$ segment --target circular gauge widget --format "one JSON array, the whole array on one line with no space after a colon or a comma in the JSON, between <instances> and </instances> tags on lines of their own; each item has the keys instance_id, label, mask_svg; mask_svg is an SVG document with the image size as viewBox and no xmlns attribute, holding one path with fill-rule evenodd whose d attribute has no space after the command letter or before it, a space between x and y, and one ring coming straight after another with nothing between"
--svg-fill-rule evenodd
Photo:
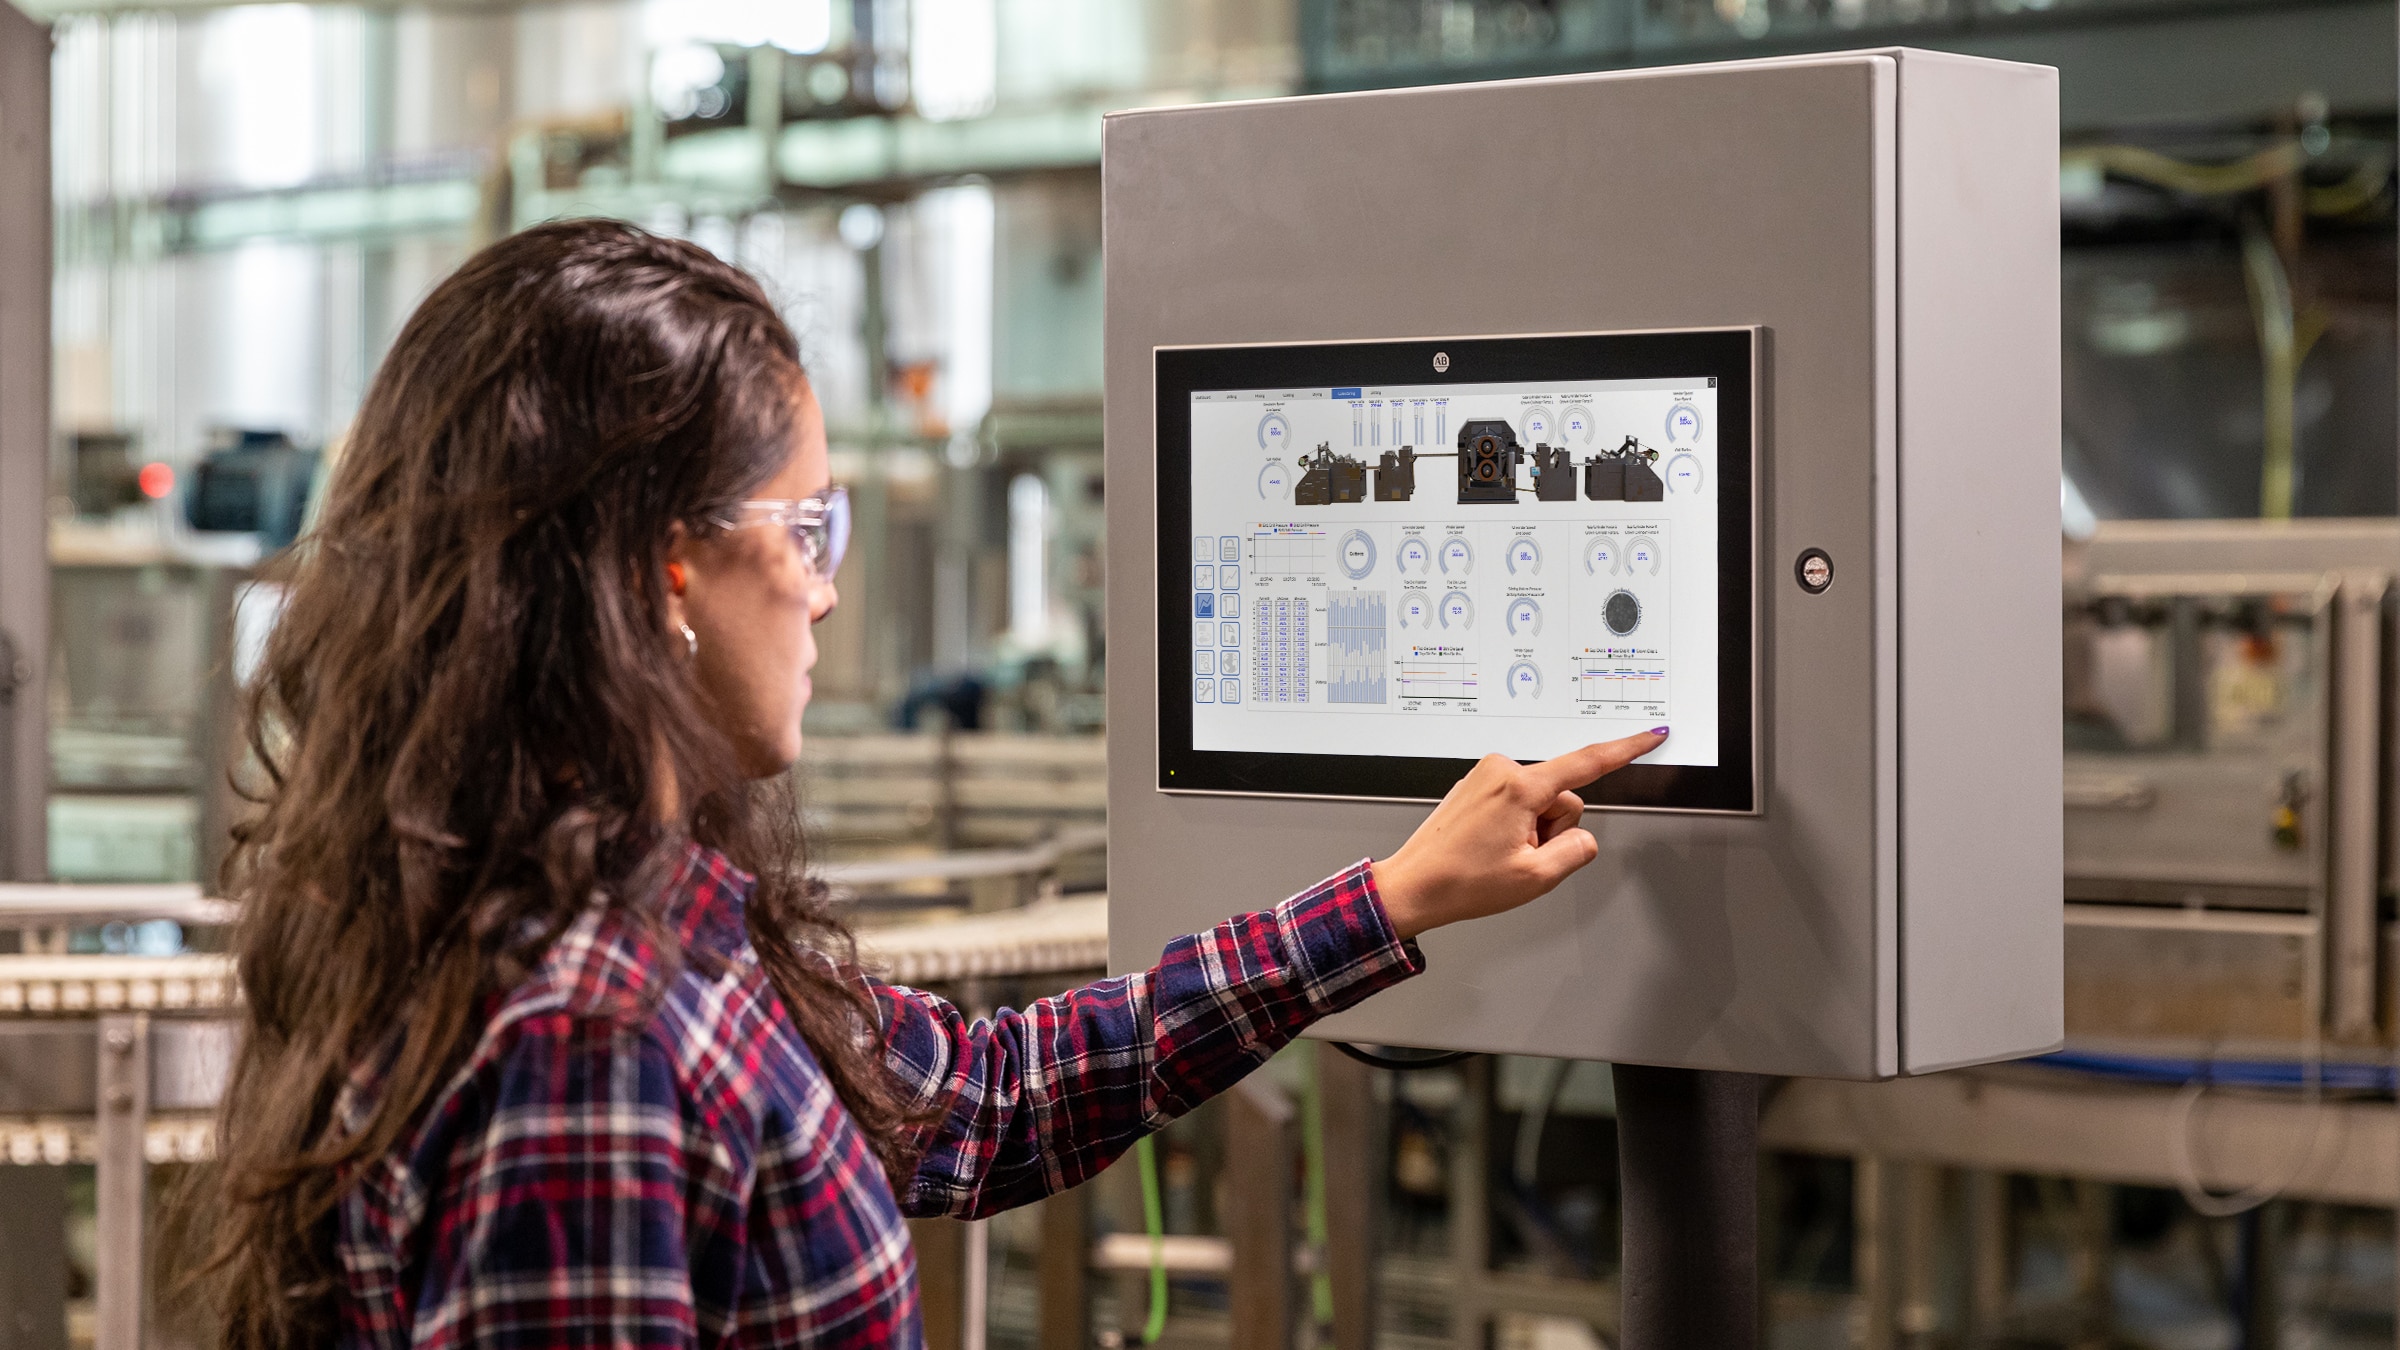
<instances>
[{"instance_id":1,"label":"circular gauge widget","mask_svg":"<svg viewBox=\"0 0 2400 1350\"><path fill-rule=\"evenodd\" d=\"M1432 560L1432 548L1424 539L1412 537L1403 540L1397 548L1396 563L1402 573L1424 573L1430 568Z\"/></svg>"},{"instance_id":2,"label":"circular gauge widget","mask_svg":"<svg viewBox=\"0 0 2400 1350\"><path fill-rule=\"evenodd\" d=\"M1604 536L1596 536L1586 541L1583 558L1587 573L1594 575L1614 575L1619 569L1622 551L1621 545L1615 539Z\"/></svg>"},{"instance_id":3,"label":"circular gauge widget","mask_svg":"<svg viewBox=\"0 0 2400 1350\"><path fill-rule=\"evenodd\" d=\"M1354 529L1345 534L1340 541L1338 553L1339 564L1343 572L1352 579L1363 579L1373 570L1376 559L1376 549L1372 538L1363 531Z\"/></svg>"},{"instance_id":4,"label":"circular gauge widget","mask_svg":"<svg viewBox=\"0 0 2400 1350\"><path fill-rule=\"evenodd\" d=\"M1630 591L1617 590L1604 602L1603 619L1609 630L1620 637L1629 634L1638 627L1642 616L1641 605Z\"/></svg>"},{"instance_id":5,"label":"circular gauge widget","mask_svg":"<svg viewBox=\"0 0 2400 1350\"><path fill-rule=\"evenodd\" d=\"M1597 427L1590 411L1584 408L1569 408L1560 416L1560 425L1563 437L1572 442L1590 442Z\"/></svg>"},{"instance_id":6,"label":"circular gauge widget","mask_svg":"<svg viewBox=\"0 0 2400 1350\"><path fill-rule=\"evenodd\" d=\"M1652 575L1657 574L1663 562L1663 546L1655 539L1635 539L1625 549L1624 566L1628 572L1642 571Z\"/></svg>"},{"instance_id":7,"label":"circular gauge widget","mask_svg":"<svg viewBox=\"0 0 2400 1350\"><path fill-rule=\"evenodd\" d=\"M1540 632L1542 618L1539 604L1531 598L1521 597L1511 602L1506 612L1506 621L1509 632L1517 636L1533 636Z\"/></svg>"},{"instance_id":8,"label":"circular gauge widget","mask_svg":"<svg viewBox=\"0 0 2400 1350\"><path fill-rule=\"evenodd\" d=\"M1405 629L1430 629L1434 623L1433 605L1427 596L1419 593L1412 593L1404 596L1398 607L1400 626Z\"/></svg>"},{"instance_id":9,"label":"circular gauge widget","mask_svg":"<svg viewBox=\"0 0 2400 1350\"><path fill-rule=\"evenodd\" d=\"M1679 495L1693 495L1700 491L1702 480L1701 466L1697 457L1688 453L1674 455L1670 460L1663 475L1665 491Z\"/></svg>"},{"instance_id":10,"label":"circular gauge widget","mask_svg":"<svg viewBox=\"0 0 2400 1350\"><path fill-rule=\"evenodd\" d=\"M1533 405L1525 408L1520 415L1523 440L1530 443L1549 443L1554 437L1558 426L1556 414L1547 406Z\"/></svg>"},{"instance_id":11,"label":"circular gauge widget","mask_svg":"<svg viewBox=\"0 0 2400 1350\"><path fill-rule=\"evenodd\" d=\"M1444 541L1439 550L1440 569L1447 575L1465 575L1471 571L1474 560L1472 549L1465 539L1453 537Z\"/></svg>"},{"instance_id":12,"label":"circular gauge widget","mask_svg":"<svg viewBox=\"0 0 2400 1350\"><path fill-rule=\"evenodd\" d=\"M1686 403L1677 403L1668 412L1665 425L1665 435L1668 442L1683 443L1697 441L1702 429L1702 418L1696 406Z\"/></svg>"},{"instance_id":13,"label":"circular gauge widget","mask_svg":"<svg viewBox=\"0 0 2400 1350\"><path fill-rule=\"evenodd\" d=\"M1270 458L1256 479L1259 496L1266 501L1288 501L1291 494L1289 471L1280 459Z\"/></svg>"},{"instance_id":14,"label":"circular gauge widget","mask_svg":"<svg viewBox=\"0 0 2400 1350\"><path fill-rule=\"evenodd\" d=\"M1270 413L1263 417L1259 426L1258 435L1261 448L1271 452L1284 450L1290 442L1291 430L1285 417L1279 413Z\"/></svg>"},{"instance_id":15,"label":"circular gauge widget","mask_svg":"<svg viewBox=\"0 0 2400 1350\"><path fill-rule=\"evenodd\" d=\"M1537 666L1528 661L1520 661L1510 666L1505 678L1508 693L1513 698L1518 697L1539 698L1542 691L1542 678Z\"/></svg>"},{"instance_id":16,"label":"circular gauge widget","mask_svg":"<svg viewBox=\"0 0 2400 1350\"><path fill-rule=\"evenodd\" d=\"M1506 557L1507 570L1512 574L1539 574L1542 558L1538 544L1531 536L1520 536L1511 541Z\"/></svg>"},{"instance_id":17,"label":"circular gauge widget","mask_svg":"<svg viewBox=\"0 0 2400 1350\"><path fill-rule=\"evenodd\" d=\"M1462 592L1452 591L1444 596L1438 605L1438 616L1442 628L1464 629L1472 627L1474 608L1470 598Z\"/></svg>"}]
</instances>

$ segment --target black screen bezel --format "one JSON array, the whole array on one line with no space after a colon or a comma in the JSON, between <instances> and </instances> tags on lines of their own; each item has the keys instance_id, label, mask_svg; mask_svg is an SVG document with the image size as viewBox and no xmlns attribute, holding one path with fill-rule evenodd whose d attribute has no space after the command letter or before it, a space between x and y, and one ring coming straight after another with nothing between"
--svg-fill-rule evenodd
<instances>
[{"instance_id":1,"label":"black screen bezel","mask_svg":"<svg viewBox=\"0 0 2400 1350\"><path fill-rule=\"evenodd\" d=\"M1469 760L1424 757L1287 754L1194 750L1191 650L1190 397L1195 391L1582 380L1716 378L1717 385L1719 540L1720 764L1714 766L1630 765L1582 791L1589 806L1747 814L1757 810L1754 511L1756 329L1728 329L1154 349L1158 558L1158 786L1161 791L1398 800L1439 800L1474 764Z\"/></svg>"}]
</instances>

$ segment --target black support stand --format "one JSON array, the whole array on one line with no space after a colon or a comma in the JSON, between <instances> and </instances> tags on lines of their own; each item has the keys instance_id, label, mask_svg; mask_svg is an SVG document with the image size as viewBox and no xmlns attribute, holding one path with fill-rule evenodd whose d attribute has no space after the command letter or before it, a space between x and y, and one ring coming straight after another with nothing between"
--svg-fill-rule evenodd
<instances>
[{"instance_id":1,"label":"black support stand","mask_svg":"<svg viewBox=\"0 0 2400 1350\"><path fill-rule=\"evenodd\" d=\"M1759 1079L1752 1075L1618 1064L1613 1066L1622 1186L1622 1350L1759 1350L1758 1186Z\"/></svg>"}]
</instances>

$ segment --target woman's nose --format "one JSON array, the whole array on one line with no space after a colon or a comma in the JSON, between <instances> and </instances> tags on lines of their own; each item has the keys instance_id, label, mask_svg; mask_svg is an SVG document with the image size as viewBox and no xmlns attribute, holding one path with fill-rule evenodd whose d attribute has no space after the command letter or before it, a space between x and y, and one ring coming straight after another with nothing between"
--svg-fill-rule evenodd
<instances>
[{"instance_id":1,"label":"woman's nose","mask_svg":"<svg viewBox=\"0 0 2400 1350\"><path fill-rule=\"evenodd\" d=\"M838 605L839 596L835 582L829 577L816 583L810 602L810 620L812 624L823 622Z\"/></svg>"}]
</instances>

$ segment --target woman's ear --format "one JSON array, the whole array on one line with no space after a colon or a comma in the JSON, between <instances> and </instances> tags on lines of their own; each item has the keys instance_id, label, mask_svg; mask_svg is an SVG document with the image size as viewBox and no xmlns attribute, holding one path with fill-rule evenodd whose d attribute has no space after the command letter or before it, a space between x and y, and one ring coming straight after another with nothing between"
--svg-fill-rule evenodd
<instances>
[{"instance_id":1,"label":"woman's ear","mask_svg":"<svg viewBox=\"0 0 2400 1350\"><path fill-rule=\"evenodd\" d=\"M691 570L690 561L694 541L691 533L683 522L672 523L663 570L667 579L663 607L670 631L679 631L686 623L686 598Z\"/></svg>"}]
</instances>

